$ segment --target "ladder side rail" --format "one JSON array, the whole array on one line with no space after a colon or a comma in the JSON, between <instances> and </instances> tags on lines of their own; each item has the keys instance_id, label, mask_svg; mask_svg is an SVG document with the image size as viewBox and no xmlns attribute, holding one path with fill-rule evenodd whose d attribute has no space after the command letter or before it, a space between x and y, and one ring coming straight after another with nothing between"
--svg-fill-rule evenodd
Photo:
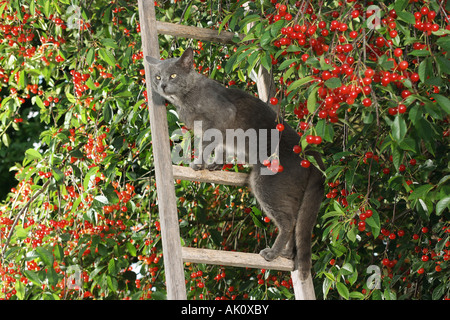
<instances>
[{"instance_id":1,"label":"ladder side rail","mask_svg":"<svg viewBox=\"0 0 450 320\"><path fill-rule=\"evenodd\" d=\"M167 298L171 300L187 300L184 272L184 265L182 259L180 234L179 229L176 200L173 177L171 156L168 131L168 124L166 110L163 100L160 96L152 92L150 85L151 81L150 74L150 68L148 64L144 63L146 78L151 129L153 150L159 214L160 218L162 243L164 255L163 254L167 291ZM144 56L151 56L159 59L159 49L158 36L156 32L156 20L154 4L154 0L138 0L139 13L139 17L142 29L141 32Z\"/></svg>"}]
</instances>

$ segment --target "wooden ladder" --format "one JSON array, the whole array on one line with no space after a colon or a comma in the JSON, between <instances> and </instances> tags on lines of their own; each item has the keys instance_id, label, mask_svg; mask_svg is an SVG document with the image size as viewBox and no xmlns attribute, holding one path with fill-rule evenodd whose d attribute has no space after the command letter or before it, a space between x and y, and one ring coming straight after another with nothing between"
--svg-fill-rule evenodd
<instances>
[{"instance_id":1,"label":"wooden ladder","mask_svg":"<svg viewBox=\"0 0 450 320\"><path fill-rule=\"evenodd\" d=\"M198 263L286 271L290 271L296 300L315 300L315 295L311 274L306 281L301 281L292 260L280 257L270 262L267 261L258 254L252 253L245 253L185 247L181 245L174 180L177 179L238 186L246 184L247 174L221 171L211 172L206 170L196 171L186 167L172 165L166 109L163 99L158 95L153 93L150 86L150 73L149 64L144 61L153 151L158 202L164 263L167 291L167 299L172 300L187 300L184 272L184 262ZM235 33L223 31L219 34L213 30L156 21L154 0L138 0L140 24L144 55L160 59L160 52L158 40L158 34L165 34L187 38L225 43L231 43ZM267 77L261 76L257 83L259 93L267 96Z\"/></svg>"}]
</instances>

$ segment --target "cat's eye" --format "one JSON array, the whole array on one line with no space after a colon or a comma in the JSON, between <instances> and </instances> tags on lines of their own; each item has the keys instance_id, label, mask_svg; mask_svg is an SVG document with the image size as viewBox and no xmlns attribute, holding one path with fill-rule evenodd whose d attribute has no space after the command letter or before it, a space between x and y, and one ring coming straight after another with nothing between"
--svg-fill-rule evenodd
<instances>
[{"instance_id":1,"label":"cat's eye","mask_svg":"<svg viewBox=\"0 0 450 320\"><path fill-rule=\"evenodd\" d=\"M161 77L160 76L156 76L157 81L158 80L161 80Z\"/></svg>"},{"instance_id":2,"label":"cat's eye","mask_svg":"<svg viewBox=\"0 0 450 320\"><path fill-rule=\"evenodd\" d=\"M171 74L170 77L172 79L176 78L177 74Z\"/></svg>"}]
</instances>

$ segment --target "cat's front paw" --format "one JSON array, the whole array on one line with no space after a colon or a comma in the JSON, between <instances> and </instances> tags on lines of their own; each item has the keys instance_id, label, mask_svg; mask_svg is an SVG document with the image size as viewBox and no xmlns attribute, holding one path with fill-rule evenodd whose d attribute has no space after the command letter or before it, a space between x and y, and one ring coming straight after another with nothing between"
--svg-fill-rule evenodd
<instances>
[{"instance_id":1,"label":"cat's front paw","mask_svg":"<svg viewBox=\"0 0 450 320\"><path fill-rule=\"evenodd\" d=\"M212 164L208 164L204 167L207 169L211 171L221 170L223 168L223 164L219 164L213 163Z\"/></svg>"},{"instance_id":2,"label":"cat's front paw","mask_svg":"<svg viewBox=\"0 0 450 320\"><path fill-rule=\"evenodd\" d=\"M197 164L193 162L192 161L189 165L190 168L196 171L201 170L202 170L206 167L205 166L204 164Z\"/></svg>"},{"instance_id":3,"label":"cat's front paw","mask_svg":"<svg viewBox=\"0 0 450 320\"><path fill-rule=\"evenodd\" d=\"M267 261L271 261L278 257L280 255L270 248L266 248L266 249L261 250L259 254Z\"/></svg>"}]
</instances>

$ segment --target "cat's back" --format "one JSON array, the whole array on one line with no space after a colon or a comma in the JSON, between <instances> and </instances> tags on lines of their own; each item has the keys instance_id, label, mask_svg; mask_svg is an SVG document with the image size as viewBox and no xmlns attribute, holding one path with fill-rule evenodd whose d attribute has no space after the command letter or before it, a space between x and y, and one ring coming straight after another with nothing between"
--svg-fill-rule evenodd
<instances>
[{"instance_id":1,"label":"cat's back","mask_svg":"<svg viewBox=\"0 0 450 320\"><path fill-rule=\"evenodd\" d=\"M239 89L233 88L224 88L223 94L225 94L228 100L235 106L236 110L236 114L250 126L255 126L261 128L273 128L277 117L276 113L268 106L268 105L258 98L250 94Z\"/></svg>"}]
</instances>

